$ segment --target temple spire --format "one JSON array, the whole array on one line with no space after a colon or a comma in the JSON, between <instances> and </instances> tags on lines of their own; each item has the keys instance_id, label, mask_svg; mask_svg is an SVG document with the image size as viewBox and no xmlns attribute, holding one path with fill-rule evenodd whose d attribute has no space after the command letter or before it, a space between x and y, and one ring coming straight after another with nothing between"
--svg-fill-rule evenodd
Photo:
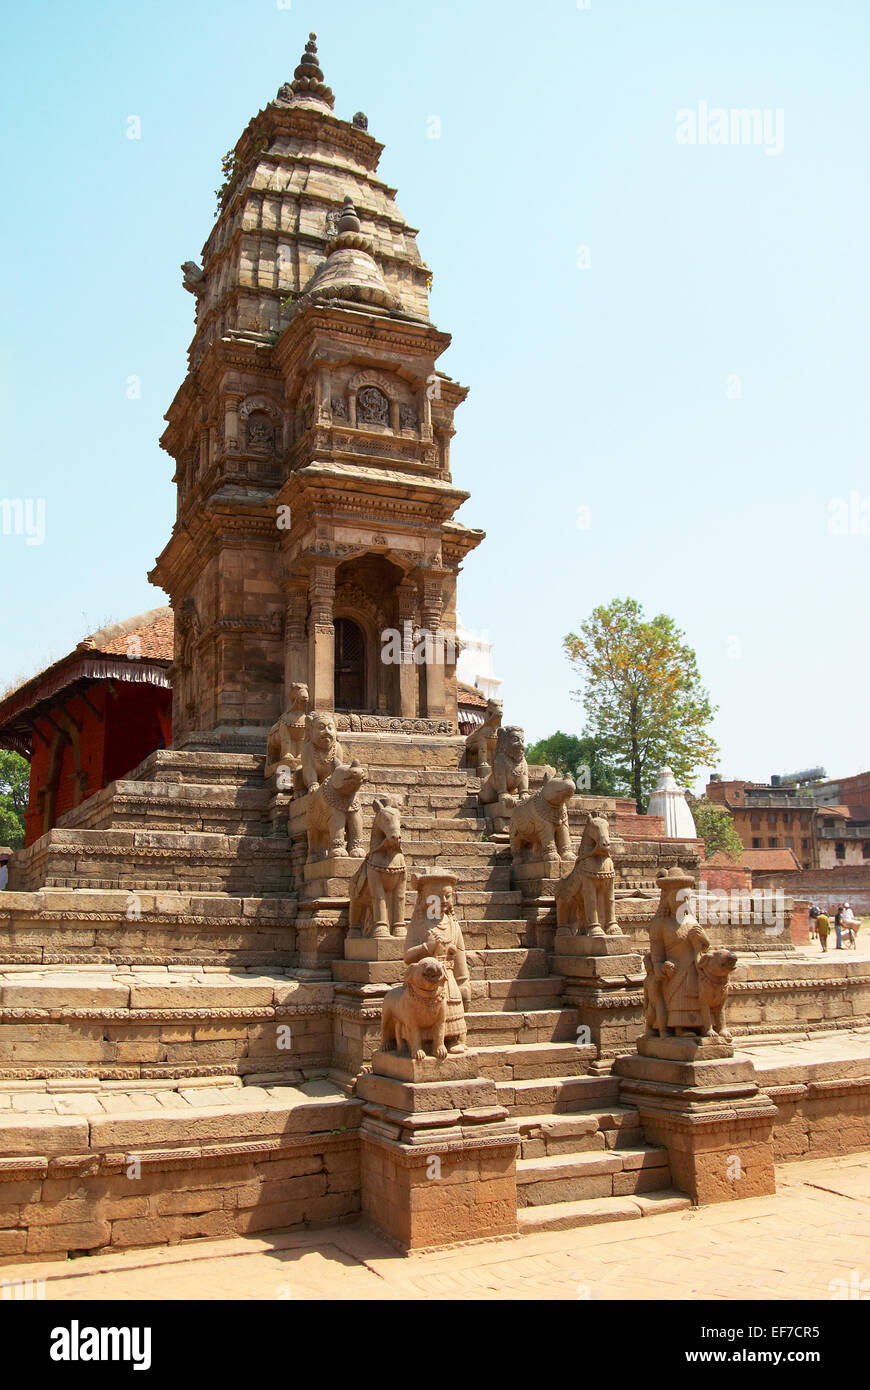
<instances>
[{"instance_id":1,"label":"temple spire","mask_svg":"<svg viewBox=\"0 0 870 1390\"><path fill-rule=\"evenodd\" d=\"M311 32L301 59L295 70L293 81L282 86L278 94L278 99L282 101L316 102L324 104L331 110L334 106L334 97L332 91L324 82L324 75L320 67L317 52L315 32Z\"/></svg>"}]
</instances>

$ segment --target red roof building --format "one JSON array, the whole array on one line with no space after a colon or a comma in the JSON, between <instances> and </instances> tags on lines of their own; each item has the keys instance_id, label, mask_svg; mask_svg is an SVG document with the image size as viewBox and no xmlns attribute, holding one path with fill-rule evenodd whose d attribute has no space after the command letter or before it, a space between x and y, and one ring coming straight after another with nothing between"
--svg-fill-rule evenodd
<instances>
[{"instance_id":1,"label":"red roof building","mask_svg":"<svg viewBox=\"0 0 870 1390\"><path fill-rule=\"evenodd\" d=\"M80 641L75 650L0 698L0 747L14 751L31 761L30 800L25 816L26 846L54 827L59 817L95 791L124 776L156 748L169 746L172 737L170 668L173 655L173 613L164 606L103 629Z\"/></svg>"}]
</instances>

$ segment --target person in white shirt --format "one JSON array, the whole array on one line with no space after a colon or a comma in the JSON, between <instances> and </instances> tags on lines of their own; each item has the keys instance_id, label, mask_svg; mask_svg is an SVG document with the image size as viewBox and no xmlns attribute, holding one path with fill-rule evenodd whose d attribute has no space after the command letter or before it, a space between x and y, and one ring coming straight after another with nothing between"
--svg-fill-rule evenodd
<instances>
[{"instance_id":1,"label":"person in white shirt","mask_svg":"<svg viewBox=\"0 0 870 1390\"><path fill-rule=\"evenodd\" d=\"M849 903L845 903L843 909L841 917L841 926L844 931L848 933L849 942L852 949L857 949L857 938L860 921L856 919Z\"/></svg>"},{"instance_id":2,"label":"person in white shirt","mask_svg":"<svg viewBox=\"0 0 870 1390\"><path fill-rule=\"evenodd\" d=\"M8 852L0 851L0 891L6 890L8 882L8 860L9 856Z\"/></svg>"}]
</instances>

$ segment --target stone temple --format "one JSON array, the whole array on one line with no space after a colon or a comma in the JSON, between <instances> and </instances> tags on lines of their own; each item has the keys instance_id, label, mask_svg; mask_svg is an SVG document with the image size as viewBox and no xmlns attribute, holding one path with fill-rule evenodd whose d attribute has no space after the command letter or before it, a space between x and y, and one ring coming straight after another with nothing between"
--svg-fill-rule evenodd
<instances>
[{"instance_id":1,"label":"stone temple","mask_svg":"<svg viewBox=\"0 0 870 1390\"><path fill-rule=\"evenodd\" d=\"M172 743L72 808L14 859L0 905L0 1261L363 1220L405 1249L618 1219L774 1191L776 1161L870 1147L870 962L807 961L791 945L788 909L694 894L700 847L626 800L577 795L572 781L525 763L523 734L492 701L479 728L459 735L455 644L457 573L484 533L457 519L467 496L450 475L452 420L467 391L437 368L450 338L428 318L429 273L392 191L376 174L381 150L362 115L338 117L311 38L292 80L252 119L235 148L202 262L183 265L197 313L187 376L170 408L163 444L176 462L177 520L152 574L174 610Z\"/></svg>"}]
</instances>

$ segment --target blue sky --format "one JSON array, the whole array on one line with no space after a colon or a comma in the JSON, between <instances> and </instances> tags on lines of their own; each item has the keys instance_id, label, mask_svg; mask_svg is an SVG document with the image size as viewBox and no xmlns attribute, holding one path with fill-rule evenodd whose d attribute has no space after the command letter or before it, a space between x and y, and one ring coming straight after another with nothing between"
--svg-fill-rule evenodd
<instances>
[{"instance_id":1,"label":"blue sky","mask_svg":"<svg viewBox=\"0 0 870 1390\"><path fill-rule=\"evenodd\" d=\"M99 626L164 602L145 577L175 517L171 460L157 446L164 413L183 377L195 306L181 286L180 261L196 257L212 225L221 156L292 71L312 27L339 115L367 112L370 132L387 145L381 164L435 274L431 316L455 339L441 366L471 387L452 447L454 480L473 494L459 515L489 533L461 575L460 606L465 625L490 632L508 716L532 738L583 726L560 640L602 602L630 594L683 627L715 703L723 774L758 778L821 763L835 776L870 767L866 601L870 521L868 463L867 101L870 13L862 0L730 0L618 0L454 3L240 0L92 4L51 1L7 8L0 102L8 208L2 226L2 497L45 499L45 542L0 534L5 619L0 634L0 686L33 672ZM752 107L782 112L783 147L677 143L677 111ZM854 496L851 531L831 533L832 508ZM141 118L141 140L127 139L128 116ZM141 378L141 399L128 400L127 379Z\"/></svg>"}]
</instances>

